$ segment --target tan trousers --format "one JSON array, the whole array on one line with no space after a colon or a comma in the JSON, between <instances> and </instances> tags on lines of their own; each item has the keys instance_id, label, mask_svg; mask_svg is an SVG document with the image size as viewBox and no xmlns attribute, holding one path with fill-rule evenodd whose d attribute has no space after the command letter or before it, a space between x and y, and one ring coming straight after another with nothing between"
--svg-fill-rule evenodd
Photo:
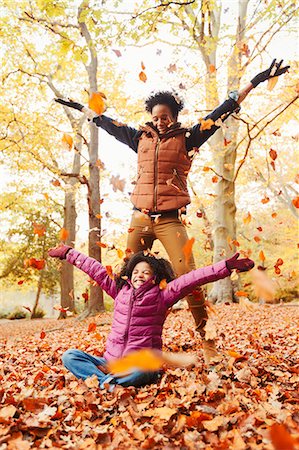
<instances>
[{"instance_id":1,"label":"tan trousers","mask_svg":"<svg viewBox=\"0 0 299 450\"><path fill-rule=\"evenodd\" d=\"M169 218L161 216L155 220L147 215L139 211L134 211L132 217L130 227L133 230L128 234L127 248L135 253L142 250L151 249L153 244L154 240L158 239L164 247L173 266L176 275L179 276L195 268L194 258L191 253L188 264L186 264L183 248L185 244L188 240L188 236L185 227L179 218ZM190 309L195 321L197 331L204 337L204 327L208 317L202 288L198 287L195 295L188 295L187 299Z\"/></svg>"}]
</instances>

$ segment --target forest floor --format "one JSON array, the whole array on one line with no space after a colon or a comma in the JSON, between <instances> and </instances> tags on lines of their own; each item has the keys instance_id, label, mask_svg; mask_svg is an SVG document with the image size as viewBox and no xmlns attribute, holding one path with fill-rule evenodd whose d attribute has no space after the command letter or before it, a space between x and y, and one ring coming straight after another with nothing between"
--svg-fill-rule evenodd
<instances>
[{"instance_id":1,"label":"forest floor","mask_svg":"<svg viewBox=\"0 0 299 450\"><path fill-rule=\"evenodd\" d=\"M299 446L299 306L256 306L253 310L237 305L217 305L211 320L217 328L217 346L227 359L210 372L204 366L201 351L201 341L195 332L190 312L186 310L171 312L166 321L163 334L165 351L196 353L200 358L200 365L191 369L166 369L158 384L139 388L120 388L111 393L77 380L62 367L61 356L68 348L77 348L101 356L111 323L112 313L107 313L79 322L73 318L62 321L50 319L0 321L0 450L26 450L38 448L95 449L139 449L272 450L296 450Z\"/></svg>"}]
</instances>

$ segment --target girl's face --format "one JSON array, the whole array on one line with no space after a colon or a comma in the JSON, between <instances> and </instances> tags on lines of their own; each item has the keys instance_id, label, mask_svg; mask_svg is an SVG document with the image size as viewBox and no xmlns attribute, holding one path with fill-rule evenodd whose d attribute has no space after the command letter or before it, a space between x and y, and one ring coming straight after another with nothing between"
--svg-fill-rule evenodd
<instances>
[{"instance_id":1,"label":"girl's face","mask_svg":"<svg viewBox=\"0 0 299 450\"><path fill-rule=\"evenodd\" d=\"M153 276L153 271L151 267L147 262L143 261L138 263L137 263L133 270L131 280L133 286L136 290L139 287Z\"/></svg>"},{"instance_id":2,"label":"girl's face","mask_svg":"<svg viewBox=\"0 0 299 450\"><path fill-rule=\"evenodd\" d=\"M170 109L167 105L159 105L159 104L154 106L152 110L152 121L155 126L158 130L160 134L167 132L169 128L176 120L172 115L172 113Z\"/></svg>"}]
</instances>

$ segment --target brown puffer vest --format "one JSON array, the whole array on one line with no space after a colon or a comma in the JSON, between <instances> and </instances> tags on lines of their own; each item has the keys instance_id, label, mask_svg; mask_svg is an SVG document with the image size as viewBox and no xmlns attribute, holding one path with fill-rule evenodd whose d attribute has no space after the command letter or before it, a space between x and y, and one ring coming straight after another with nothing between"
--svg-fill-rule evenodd
<instances>
[{"instance_id":1,"label":"brown puffer vest","mask_svg":"<svg viewBox=\"0 0 299 450\"><path fill-rule=\"evenodd\" d=\"M187 188L187 176L191 166L191 161L187 154L185 142L185 136L187 129L181 128L178 122L166 133L160 136L150 123L140 129L144 131L139 139L138 150L138 174L135 188L131 196L131 200L135 207L141 210L146 209L152 212L161 212L178 209L190 203L190 197Z\"/></svg>"}]
</instances>

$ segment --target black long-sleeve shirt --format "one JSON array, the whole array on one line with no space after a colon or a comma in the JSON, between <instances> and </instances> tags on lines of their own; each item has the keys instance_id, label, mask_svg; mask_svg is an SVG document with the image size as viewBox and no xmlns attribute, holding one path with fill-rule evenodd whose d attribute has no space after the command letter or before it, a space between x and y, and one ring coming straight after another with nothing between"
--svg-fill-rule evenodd
<instances>
[{"instance_id":1,"label":"black long-sleeve shirt","mask_svg":"<svg viewBox=\"0 0 299 450\"><path fill-rule=\"evenodd\" d=\"M93 118L93 122L99 127L103 129L113 136L119 141L127 145L137 153L138 149L138 139L142 132L142 131L136 129L120 123L104 115ZM199 147L205 143L217 130L220 127L214 125L208 130L200 130L201 125L199 123L188 129L189 132L186 137L186 148L188 152L195 147ZM232 113L240 110L240 105L233 99L229 98L204 118L204 120L211 119L215 122L217 119L222 118L223 121Z\"/></svg>"}]
</instances>

